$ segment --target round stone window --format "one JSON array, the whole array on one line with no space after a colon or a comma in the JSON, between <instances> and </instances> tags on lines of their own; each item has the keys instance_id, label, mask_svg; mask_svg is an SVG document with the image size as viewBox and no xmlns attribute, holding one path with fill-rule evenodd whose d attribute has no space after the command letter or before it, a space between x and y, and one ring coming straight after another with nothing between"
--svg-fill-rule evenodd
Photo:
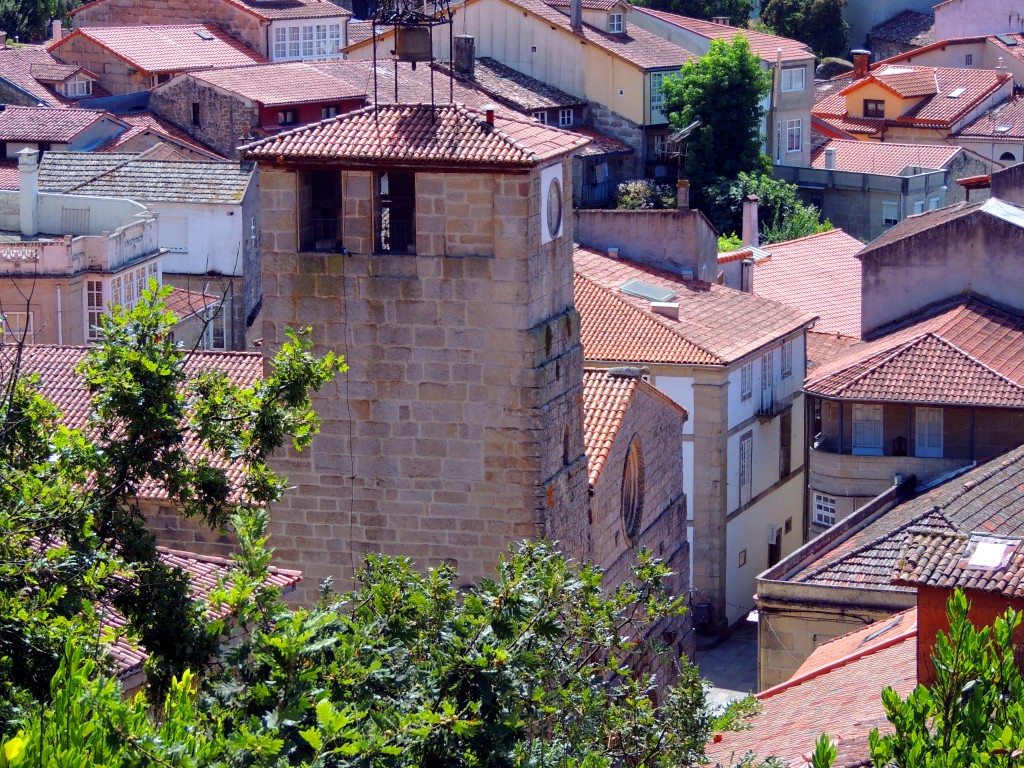
<instances>
[{"instance_id":1,"label":"round stone window","mask_svg":"<svg viewBox=\"0 0 1024 768\"><path fill-rule=\"evenodd\" d=\"M630 446L623 473L621 504L621 512L624 531L630 543L634 543L641 529L644 497L644 468L642 452L639 439L635 437Z\"/></svg>"},{"instance_id":2,"label":"round stone window","mask_svg":"<svg viewBox=\"0 0 1024 768\"><path fill-rule=\"evenodd\" d=\"M562 193L560 181L556 178L552 178L548 188L547 201L547 223L549 234L552 239L557 237L560 230L562 218Z\"/></svg>"}]
</instances>

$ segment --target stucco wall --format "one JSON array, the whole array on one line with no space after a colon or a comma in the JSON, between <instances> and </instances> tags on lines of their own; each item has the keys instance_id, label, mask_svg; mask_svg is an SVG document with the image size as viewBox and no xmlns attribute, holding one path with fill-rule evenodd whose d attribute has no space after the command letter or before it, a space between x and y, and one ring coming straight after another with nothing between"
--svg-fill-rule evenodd
<instances>
[{"instance_id":1,"label":"stucco wall","mask_svg":"<svg viewBox=\"0 0 1024 768\"><path fill-rule=\"evenodd\" d=\"M1024 32L1024 9L1018 0L950 0L935 5L935 40L941 40L959 37L1016 32Z\"/></svg>"}]
</instances>

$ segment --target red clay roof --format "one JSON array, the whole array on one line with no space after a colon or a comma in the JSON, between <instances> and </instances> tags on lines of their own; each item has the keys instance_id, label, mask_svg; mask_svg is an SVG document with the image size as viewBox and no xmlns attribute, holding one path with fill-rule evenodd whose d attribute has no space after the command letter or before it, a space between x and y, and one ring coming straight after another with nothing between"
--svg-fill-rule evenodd
<instances>
[{"instance_id":1,"label":"red clay roof","mask_svg":"<svg viewBox=\"0 0 1024 768\"><path fill-rule=\"evenodd\" d=\"M37 345L26 345L22 354L21 371L23 375L40 374L38 389L40 394L55 403L62 413L63 423L70 428L83 429L88 428L91 406L82 375L75 369L86 358L88 347ZM208 370L221 369L234 384L249 387L263 377L262 355L250 353L197 351L188 358L185 371L191 377ZM189 438L187 448L198 456L208 457L215 466L227 467L227 480L237 489L241 480L241 469L236 465L228 465L219 457L213 456L201 448L195 440ZM160 499L167 497L166 491L154 480L150 479L138 490L141 498ZM7 370L11 362L12 347L0 348L0 370Z\"/></svg>"},{"instance_id":2,"label":"red clay roof","mask_svg":"<svg viewBox=\"0 0 1024 768\"><path fill-rule=\"evenodd\" d=\"M640 382L638 377L609 375L608 371L597 369L585 369L583 377L584 449L588 459L588 481L591 487L595 485L620 428L630 402Z\"/></svg>"},{"instance_id":3,"label":"red clay roof","mask_svg":"<svg viewBox=\"0 0 1024 768\"><path fill-rule=\"evenodd\" d=\"M723 734L719 743L708 743L707 754L711 764L730 765L749 751L762 758L772 755L793 766L806 766L822 731L839 742L836 767L870 765L867 734L877 727L882 734L893 729L886 719L880 693L888 685L905 698L917 685L916 635L902 637L896 643L873 645L834 664L812 670L756 695L762 710L749 721L750 730Z\"/></svg>"},{"instance_id":4,"label":"red clay roof","mask_svg":"<svg viewBox=\"0 0 1024 768\"><path fill-rule=\"evenodd\" d=\"M220 301L222 297L179 287L173 287L171 293L165 300L167 307L179 320L183 320L199 313Z\"/></svg>"},{"instance_id":5,"label":"red clay roof","mask_svg":"<svg viewBox=\"0 0 1024 768\"><path fill-rule=\"evenodd\" d=\"M961 147L948 145L904 144L855 140L831 139L813 148L811 154L811 167L826 169L826 149L835 149L835 170L892 176L899 176L909 167L942 170L962 151Z\"/></svg>"},{"instance_id":6,"label":"red clay roof","mask_svg":"<svg viewBox=\"0 0 1024 768\"><path fill-rule=\"evenodd\" d=\"M582 8L588 10L595 10L606 11L611 10L617 6L625 5L629 4L623 0L581 0ZM558 8L566 8L570 7L572 0L544 0L548 5Z\"/></svg>"},{"instance_id":7,"label":"red clay roof","mask_svg":"<svg viewBox=\"0 0 1024 768\"><path fill-rule=\"evenodd\" d=\"M307 63L301 62L282 62L193 72L188 75L199 81L239 95L268 107L296 104L361 99L366 96L366 90L355 86Z\"/></svg>"},{"instance_id":8,"label":"red clay roof","mask_svg":"<svg viewBox=\"0 0 1024 768\"><path fill-rule=\"evenodd\" d=\"M987 140L1024 139L1024 97L1016 96L991 109L967 125L956 133L956 138L979 138Z\"/></svg>"},{"instance_id":9,"label":"red clay roof","mask_svg":"<svg viewBox=\"0 0 1024 768\"><path fill-rule=\"evenodd\" d=\"M18 165L16 160L0 160L0 189L7 190L18 190L20 187L20 174L18 170Z\"/></svg>"},{"instance_id":10,"label":"red clay roof","mask_svg":"<svg viewBox=\"0 0 1024 768\"><path fill-rule=\"evenodd\" d=\"M850 400L1024 408L1024 318L972 297L938 306L927 318L888 332L872 341L861 343L819 367L805 385L805 391L821 397Z\"/></svg>"},{"instance_id":11,"label":"red clay roof","mask_svg":"<svg viewBox=\"0 0 1024 768\"><path fill-rule=\"evenodd\" d=\"M263 20L286 19L320 18L335 16L351 16L350 12L328 0L224 0L227 4L243 10ZM106 0L94 0L71 11L71 16L86 8L91 8Z\"/></svg>"},{"instance_id":12,"label":"red clay roof","mask_svg":"<svg viewBox=\"0 0 1024 768\"><path fill-rule=\"evenodd\" d=\"M795 679L840 664L851 656L863 655L873 652L883 646L893 644L907 638L916 636L918 628L916 606L868 625L860 629L830 640L817 647L792 676Z\"/></svg>"},{"instance_id":13,"label":"red clay roof","mask_svg":"<svg viewBox=\"0 0 1024 768\"><path fill-rule=\"evenodd\" d=\"M766 62L773 64L777 61L780 48L782 62L813 59L814 55L806 45L796 40L737 27L639 6L634 6L633 11L651 16L703 37L731 42L738 36L746 37L752 51Z\"/></svg>"},{"instance_id":14,"label":"red clay roof","mask_svg":"<svg viewBox=\"0 0 1024 768\"><path fill-rule=\"evenodd\" d=\"M223 157L199 142L176 126L151 112L136 112L116 115L118 119L129 125L129 129L98 148L97 151L110 152L118 152L128 141L148 132L170 140L174 143L181 145L214 159L223 159ZM150 155L150 159L157 159Z\"/></svg>"},{"instance_id":15,"label":"red clay roof","mask_svg":"<svg viewBox=\"0 0 1024 768\"><path fill-rule=\"evenodd\" d=\"M61 106L73 104L74 100L58 94L34 76L33 71L37 68L44 72L55 66L66 66L60 62L42 46L27 46L15 47L1 46L0 51L0 77L13 85L37 102L49 106Z\"/></svg>"},{"instance_id":16,"label":"red clay roof","mask_svg":"<svg viewBox=\"0 0 1024 768\"><path fill-rule=\"evenodd\" d=\"M950 532L925 529L913 529L908 532L906 541L894 568L892 577L894 582L912 587L925 586L951 590L957 589L982 591L1010 599L1024 598L1024 546L1021 539ZM978 548L985 545L994 545L999 562L994 565L974 565L971 561Z\"/></svg>"},{"instance_id":17,"label":"red clay roof","mask_svg":"<svg viewBox=\"0 0 1024 768\"><path fill-rule=\"evenodd\" d=\"M807 353L807 372L808 376L823 364L830 361L835 357L850 347L859 343L859 338L855 336L850 336L834 333L824 333L811 330L807 334L806 345Z\"/></svg>"},{"instance_id":18,"label":"red clay roof","mask_svg":"<svg viewBox=\"0 0 1024 768\"><path fill-rule=\"evenodd\" d=\"M0 141L19 142L45 142L64 143L69 142L85 130L106 117L117 120L102 110L88 110L75 108L7 106L0 114Z\"/></svg>"},{"instance_id":19,"label":"red clay roof","mask_svg":"<svg viewBox=\"0 0 1024 768\"><path fill-rule=\"evenodd\" d=\"M265 58L218 27L210 24L190 24L132 27L80 28L48 47L50 51L60 55L61 49L68 41L80 36L91 41L145 73L177 72L266 62Z\"/></svg>"},{"instance_id":20,"label":"red clay roof","mask_svg":"<svg viewBox=\"0 0 1024 768\"><path fill-rule=\"evenodd\" d=\"M588 140L580 136L506 113L496 113L493 128L483 114L459 105L442 105L435 108L421 104L371 107L290 131L241 147L244 156L255 159L312 159L360 162L396 161L406 163L436 165L453 163L494 167L527 167L584 147Z\"/></svg>"},{"instance_id":21,"label":"red clay roof","mask_svg":"<svg viewBox=\"0 0 1024 768\"><path fill-rule=\"evenodd\" d=\"M862 243L839 228L794 240L763 246L771 257L755 261L753 290L757 295L798 308L818 316L813 330L826 333L859 337L861 326L860 312L861 294L861 263L855 256L863 247Z\"/></svg>"},{"instance_id":22,"label":"red clay roof","mask_svg":"<svg viewBox=\"0 0 1024 768\"><path fill-rule=\"evenodd\" d=\"M909 100L920 99L902 115L883 118L883 123L902 126L951 127L962 117L1012 79L1010 75L992 70L916 66L891 64L872 69L867 77L851 82L842 89L824 98L812 109L813 116L823 118L827 122L858 120L863 122L863 118L850 118L847 113L846 96L864 86L873 82ZM854 131L852 125L840 127L847 132L865 132L866 125L859 131ZM949 95L961 88L965 89L957 98Z\"/></svg>"},{"instance_id":23,"label":"red clay roof","mask_svg":"<svg viewBox=\"0 0 1024 768\"><path fill-rule=\"evenodd\" d=\"M586 360L720 366L728 365L810 323L813 315L758 296L699 281L686 281L679 275L625 259L612 259L605 254L578 246L574 253L576 305L581 315L581 334ZM675 296L667 301L679 304L679 319L675 320L652 311L650 301L627 294L620 287L634 279L672 292Z\"/></svg>"}]
</instances>

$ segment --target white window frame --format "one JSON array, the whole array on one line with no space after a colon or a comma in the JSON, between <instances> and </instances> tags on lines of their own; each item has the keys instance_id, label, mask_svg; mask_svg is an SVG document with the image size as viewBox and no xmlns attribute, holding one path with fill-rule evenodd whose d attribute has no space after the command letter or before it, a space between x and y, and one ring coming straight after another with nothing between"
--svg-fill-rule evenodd
<instances>
[{"instance_id":1,"label":"white window frame","mask_svg":"<svg viewBox=\"0 0 1024 768\"><path fill-rule=\"evenodd\" d=\"M624 30L624 21L622 13L610 13L608 16L608 32L613 34L622 33Z\"/></svg>"},{"instance_id":2,"label":"white window frame","mask_svg":"<svg viewBox=\"0 0 1024 768\"><path fill-rule=\"evenodd\" d=\"M274 27L273 44L273 61L291 60L312 60L336 57L341 53L342 43L342 25L338 23L320 23L313 24L279 25Z\"/></svg>"},{"instance_id":3,"label":"white window frame","mask_svg":"<svg viewBox=\"0 0 1024 768\"><path fill-rule=\"evenodd\" d=\"M574 123L574 113L572 108L563 108L559 110L559 127L571 127Z\"/></svg>"},{"instance_id":4,"label":"white window frame","mask_svg":"<svg viewBox=\"0 0 1024 768\"><path fill-rule=\"evenodd\" d=\"M279 26L274 29L273 56L274 60L282 60L288 58L288 29L283 26Z\"/></svg>"},{"instance_id":5,"label":"white window frame","mask_svg":"<svg viewBox=\"0 0 1024 768\"><path fill-rule=\"evenodd\" d=\"M298 124L298 109L284 109L278 111L278 126L289 126Z\"/></svg>"},{"instance_id":6,"label":"white window frame","mask_svg":"<svg viewBox=\"0 0 1024 768\"><path fill-rule=\"evenodd\" d=\"M34 315L32 311L21 311L17 312L0 312L0 344L17 344L23 342L30 345L34 340Z\"/></svg>"},{"instance_id":7,"label":"white window frame","mask_svg":"<svg viewBox=\"0 0 1024 768\"><path fill-rule=\"evenodd\" d=\"M781 92L793 92L806 90L806 73L804 65L797 67L784 67L781 72Z\"/></svg>"},{"instance_id":8,"label":"white window frame","mask_svg":"<svg viewBox=\"0 0 1024 768\"><path fill-rule=\"evenodd\" d=\"M774 377L773 350L768 350L762 355L761 362L761 380L762 388L769 387L774 383Z\"/></svg>"},{"instance_id":9,"label":"white window frame","mask_svg":"<svg viewBox=\"0 0 1024 768\"><path fill-rule=\"evenodd\" d=\"M749 361L741 367L740 374L740 388L741 400L748 400L752 397L753 361Z\"/></svg>"},{"instance_id":10,"label":"white window frame","mask_svg":"<svg viewBox=\"0 0 1024 768\"><path fill-rule=\"evenodd\" d=\"M205 312L206 325L204 331L203 348L207 350L226 350L226 314L223 310L223 304L219 302L208 307Z\"/></svg>"},{"instance_id":11,"label":"white window frame","mask_svg":"<svg viewBox=\"0 0 1024 768\"><path fill-rule=\"evenodd\" d=\"M813 524L820 526L829 527L835 525L836 519L836 511L837 501L835 497L830 496L815 491L813 494L812 508L813 512L812 519Z\"/></svg>"},{"instance_id":12,"label":"white window frame","mask_svg":"<svg viewBox=\"0 0 1024 768\"><path fill-rule=\"evenodd\" d=\"M792 374L793 348L793 340L787 340L783 342L781 350L781 378L789 378Z\"/></svg>"},{"instance_id":13,"label":"white window frame","mask_svg":"<svg viewBox=\"0 0 1024 768\"><path fill-rule=\"evenodd\" d=\"M943 458L943 408L915 407L915 457Z\"/></svg>"},{"instance_id":14,"label":"white window frame","mask_svg":"<svg viewBox=\"0 0 1024 768\"><path fill-rule=\"evenodd\" d=\"M532 112L533 119L544 125L547 125L547 112L543 110L539 111Z\"/></svg>"},{"instance_id":15,"label":"white window frame","mask_svg":"<svg viewBox=\"0 0 1024 768\"><path fill-rule=\"evenodd\" d=\"M792 120L787 120L786 129L786 139L787 153L802 152L802 119L794 119Z\"/></svg>"},{"instance_id":16,"label":"white window frame","mask_svg":"<svg viewBox=\"0 0 1024 768\"><path fill-rule=\"evenodd\" d=\"M899 221L899 214L898 203L891 201L882 201L882 221L883 225L891 226L897 224Z\"/></svg>"},{"instance_id":17,"label":"white window frame","mask_svg":"<svg viewBox=\"0 0 1024 768\"><path fill-rule=\"evenodd\" d=\"M86 341L91 343L99 339L100 318L105 314L107 288L103 280L86 280L85 287L86 299L84 303L86 326Z\"/></svg>"},{"instance_id":18,"label":"white window frame","mask_svg":"<svg viewBox=\"0 0 1024 768\"><path fill-rule=\"evenodd\" d=\"M666 74L672 74L661 72L652 72L650 75L650 105L652 112L656 110L662 113L664 105L664 96L662 88Z\"/></svg>"},{"instance_id":19,"label":"white window frame","mask_svg":"<svg viewBox=\"0 0 1024 768\"><path fill-rule=\"evenodd\" d=\"M77 77L64 83L64 95L71 97L74 96L88 96L92 94L92 81L87 78Z\"/></svg>"},{"instance_id":20,"label":"white window frame","mask_svg":"<svg viewBox=\"0 0 1024 768\"><path fill-rule=\"evenodd\" d=\"M749 502L753 495L752 491L753 483L753 469L752 465L753 453L753 435L751 431L742 436L739 442L738 471L737 471L739 487L739 503L744 504Z\"/></svg>"},{"instance_id":21,"label":"white window frame","mask_svg":"<svg viewBox=\"0 0 1024 768\"><path fill-rule=\"evenodd\" d=\"M852 454L857 455L872 455L879 456L883 455L884 428L883 417L883 406L879 404L855 403L853 407L852 422Z\"/></svg>"}]
</instances>

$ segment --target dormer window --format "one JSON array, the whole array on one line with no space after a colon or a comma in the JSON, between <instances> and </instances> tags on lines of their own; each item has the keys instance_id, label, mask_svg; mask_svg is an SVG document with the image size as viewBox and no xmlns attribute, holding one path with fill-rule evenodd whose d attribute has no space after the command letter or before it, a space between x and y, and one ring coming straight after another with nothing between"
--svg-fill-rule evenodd
<instances>
[{"instance_id":1,"label":"dormer window","mask_svg":"<svg viewBox=\"0 0 1024 768\"><path fill-rule=\"evenodd\" d=\"M624 22L622 13L612 13L608 15L608 33L624 33Z\"/></svg>"},{"instance_id":2,"label":"dormer window","mask_svg":"<svg viewBox=\"0 0 1024 768\"><path fill-rule=\"evenodd\" d=\"M885 118L885 104L884 100L864 99L863 104L863 113L865 118Z\"/></svg>"},{"instance_id":3,"label":"dormer window","mask_svg":"<svg viewBox=\"0 0 1024 768\"><path fill-rule=\"evenodd\" d=\"M86 78L76 78L63 83L63 94L70 97L87 96L91 95L92 91L92 81Z\"/></svg>"}]
</instances>

